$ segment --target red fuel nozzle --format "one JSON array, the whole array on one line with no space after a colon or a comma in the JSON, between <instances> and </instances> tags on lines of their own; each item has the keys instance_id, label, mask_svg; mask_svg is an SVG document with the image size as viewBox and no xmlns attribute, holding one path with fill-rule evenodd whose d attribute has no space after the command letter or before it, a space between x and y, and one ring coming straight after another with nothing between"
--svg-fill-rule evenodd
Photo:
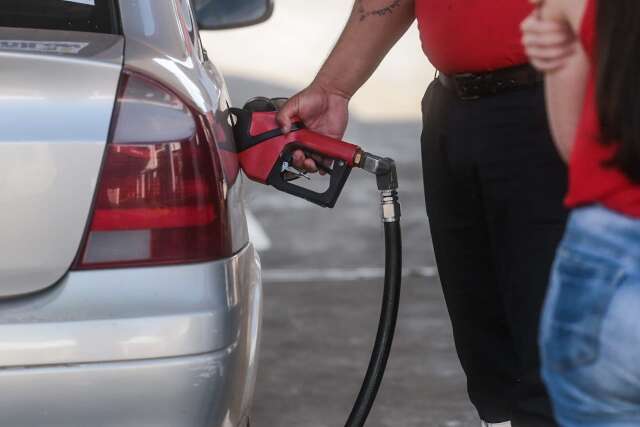
<instances>
[{"instance_id":1,"label":"red fuel nozzle","mask_svg":"<svg viewBox=\"0 0 640 427\"><path fill-rule=\"evenodd\" d=\"M250 179L263 184L271 185L280 190L305 199L325 207L334 206L352 169L360 159L361 151L358 146L313 132L305 128L303 122L296 121L288 134L283 133L276 119L277 111L255 112L245 109L231 109L231 113L235 116L234 134L238 150L241 168ZM291 183L291 170L296 175L307 175L302 171L296 171L292 166L293 154L297 150L302 150L307 156L318 155L331 162L331 166L320 166L330 177L330 184L325 192L317 192Z\"/></svg>"}]
</instances>

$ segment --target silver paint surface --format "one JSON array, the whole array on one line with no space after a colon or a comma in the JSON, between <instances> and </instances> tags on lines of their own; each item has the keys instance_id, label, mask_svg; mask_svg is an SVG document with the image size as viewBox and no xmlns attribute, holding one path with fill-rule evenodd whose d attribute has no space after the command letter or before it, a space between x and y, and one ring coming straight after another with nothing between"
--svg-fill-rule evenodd
<instances>
[{"instance_id":1,"label":"silver paint surface","mask_svg":"<svg viewBox=\"0 0 640 427\"><path fill-rule=\"evenodd\" d=\"M1 425L85 427L89 426L204 426L237 427L249 411L255 385L262 304L262 290L259 261L252 246L248 246L236 256L225 261L176 267L145 268L72 273L58 286L37 296L1 303L0 348L0 403Z\"/></svg>"},{"instance_id":2,"label":"silver paint surface","mask_svg":"<svg viewBox=\"0 0 640 427\"><path fill-rule=\"evenodd\" d=\"M0 28L0 160L0 221L2 225L0 251L0 297L30 293L50 286L63 276L73 261L81 241L89 214L106 142L123 58L123 38L118 36L52 31L41 31ZM76 42L87 45L76 54L34 51L28 40L37 38L60 44Z\"/></svg>"},{"instance_id":3,"label":"silver paint surface","mask_svg":"<svg viewBox=\"0 0 640 427\"><path fill-rule=\"evenodd\" d=\"M259 277L258 266L253 248L248 247L234 257L224 261L200 264L162 267L70 272L55 288L24 298L0 301L0 367L97 362L172 357L213 352L229 346L235 341L234 329L239 321L238 305L245 287L255 287Z\"/></svg>"}]
</instances>

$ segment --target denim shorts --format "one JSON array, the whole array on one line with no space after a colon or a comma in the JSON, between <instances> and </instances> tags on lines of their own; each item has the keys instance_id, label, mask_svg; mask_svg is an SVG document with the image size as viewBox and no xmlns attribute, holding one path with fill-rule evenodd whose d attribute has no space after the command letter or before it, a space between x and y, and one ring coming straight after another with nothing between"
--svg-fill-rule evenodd
<instances>
[{"instance_id":1,"label":"denim shorts","mask_svg":"<svg viewBox=\"0 0 640 427\"><path fill-rule=\"evenodd\" d=\"M575 210L571 215L563 241L558 249L542 319L540 338L543 377L551 395L556 418L562 427L621 427L640 426L640 220L627 217L600 206L589 206Z\"/></svg>"}]
</instances>

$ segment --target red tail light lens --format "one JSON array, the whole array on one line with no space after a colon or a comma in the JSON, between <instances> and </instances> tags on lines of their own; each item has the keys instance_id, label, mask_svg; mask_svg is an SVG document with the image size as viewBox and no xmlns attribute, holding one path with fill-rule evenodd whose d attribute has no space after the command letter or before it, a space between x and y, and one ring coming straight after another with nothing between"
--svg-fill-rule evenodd
<instances>
[{"instance_id":1,"label":"red tail light lens","mask_svg":"<svg viewBox=\"0 0 640 427\"><path fill-rule=\"evenodd\" d=\"M123 84L117 104L112 141L108 144L95 202L91 226L76 264L75 269L86 269L183 263L212 260L231 255L230 242L219 161L205 119L193 111L174 94L157 83L138 74L128 73L123 76Z\"/></svg>"}]
</instances>

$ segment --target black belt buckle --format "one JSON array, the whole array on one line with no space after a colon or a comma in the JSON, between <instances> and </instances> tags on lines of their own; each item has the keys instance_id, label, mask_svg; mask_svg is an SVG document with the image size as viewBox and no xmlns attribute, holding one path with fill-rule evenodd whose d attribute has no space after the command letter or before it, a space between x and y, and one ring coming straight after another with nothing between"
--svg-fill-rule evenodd
<instances>
[{"instance_id":1,"label":"black belt buckle","mask_svg":"<svg viewBox=\"0 0 640 427\"><path fill-rule=\"evenodd\" d=\"M447 75L441 74L440 80L444 86L455 92L458 98L462 100L476 100L483 97L496 95L503 92L517 88L530 86L541 82L543 78L541 74L537 72L529 65L520 66L483 73L464 73L452 75Z\"/></svg>"},{"instance_id":2,"label":"black belt buckle","mask_svg":"<svg viewBox=\"0 0 640 427\"><path fill-rule=\"evenodd\" d=\"M453 78L459 98L466 101L471 100L476 100L489 93L490 82L492 79L490 75L485 75L470 73L465 73L454 75Z\"/></svg>"}]
</instances>

